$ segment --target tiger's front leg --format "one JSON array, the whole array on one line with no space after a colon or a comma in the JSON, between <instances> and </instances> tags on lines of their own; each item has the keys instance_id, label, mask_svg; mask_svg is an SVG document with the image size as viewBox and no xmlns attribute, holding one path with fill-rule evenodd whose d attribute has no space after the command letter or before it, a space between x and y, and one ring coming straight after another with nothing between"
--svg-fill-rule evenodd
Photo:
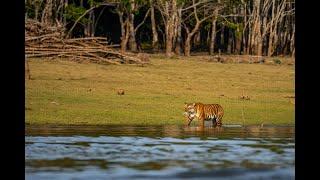
<instances>
[{"instance_id":1,"label":"tiger's front leg","mask_svg":"<svg viewBox=\"0 0 320 180\"><path fill-rule=\"evenodd\" d=\"M204 118L200 118L201 123L201 127L204 128L205 124L205 119Z\"/></svg>"},{"instance_id":2,"label":"tiger's front leg","mask_svg":"<svg viewBox=\"0 0 320 180\"><path fill-rule=\"evenodd\" d=\"M220 127L222 126L221 118L217 118L216 123L217 126Z\"/></svg>"},{"instance_id":3,"label":"tiger's front leg","mask_svg":"<svg viewBox=\"0 0 320 180\"><path fill-rule=\"evenodd\" d=\"M212 119L212 126L215 127L217 126L217 122L216 119Z\"/></svg>"}]
</instances>

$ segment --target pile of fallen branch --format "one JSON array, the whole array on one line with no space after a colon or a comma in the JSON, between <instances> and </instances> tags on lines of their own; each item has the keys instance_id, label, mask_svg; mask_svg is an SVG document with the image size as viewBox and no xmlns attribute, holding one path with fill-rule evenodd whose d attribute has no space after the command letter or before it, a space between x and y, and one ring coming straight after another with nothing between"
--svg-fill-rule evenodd
<instances>
[{"instance_id":1,"label":"pile of fallen branch","mask_svg":"<svg viewBox=\"0 0 320 180\"><path fill-rule=\"evenodd\" d=\"M40 38L48 36L49 37L63 38L65 30L63 26L57 22L55 25L50 25L31 19L27 19L25 23L25 26L26 40L31 40Z\"/></svg>"},{"instance_id":2,"label":"pile of fallen branch","mask_svg":"<svg viewBox=\"0 0 320 180\"><path fill-rule=\"evenodd\" d=\"M144 59L142 59L137 56L133 54L126 53L121 53L113 48L119 45L108 45L107 39L102 37L96 37L78 38L70 39L64 38L64 29L60 26L49 26L36 21L28 20L26 22L25 51L27 59L28 58L42 57L55 58L62 58L67 57L68 59L80 62L84 61L88 61L96 63L119 64L144 64L149 62Z\"/></svg>"}]
</instances>

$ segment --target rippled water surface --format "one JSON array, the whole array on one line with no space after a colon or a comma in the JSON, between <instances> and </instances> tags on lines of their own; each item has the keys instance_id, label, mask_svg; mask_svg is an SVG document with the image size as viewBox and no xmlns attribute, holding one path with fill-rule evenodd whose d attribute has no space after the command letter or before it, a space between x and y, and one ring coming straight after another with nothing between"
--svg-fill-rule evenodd
<instances>
[{"instance_id":1,"label":"rippled water surface","mask_svg":"<svg viewBox=\"0 0 320 180\"><path fill-rule=\"evenodd\" d=\"M200 129L194 127L188 128L177 126L106 126L94 127L75 126L63 127L27 126L26 131L25 143L26 179L155 179L182 179L186 178L199 179L294 179L295 150L294 127L248 127L244 128L236 127L225 127L221 129L208 128Z\"/></svg>"}]
</instances>

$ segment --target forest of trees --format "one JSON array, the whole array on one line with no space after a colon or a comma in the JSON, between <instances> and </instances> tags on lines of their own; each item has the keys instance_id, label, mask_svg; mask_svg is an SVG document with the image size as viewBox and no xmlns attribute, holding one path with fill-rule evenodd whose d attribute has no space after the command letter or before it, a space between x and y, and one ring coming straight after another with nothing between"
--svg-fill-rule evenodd
<instances>
[{"instance_id":1,"label":"forest of trees","mask_svg":"<svg viewBox=\"0 0 320 180\"><path fill-rule=\"evenodd\" d=\"M26 8L25 17L53 26L57 25L65 27L65 37L81 37L104 36L110 39L110 43L119 44L122 52L129 50L135 52L143 50L162 51L170 58L173 54L190 56L190 52L198 51L207 52L211 55L218 53L255 55L260 56L277 56L281 55L294 57L295 51L295 0L25 0Z\"/></svg>"}]
</instances>

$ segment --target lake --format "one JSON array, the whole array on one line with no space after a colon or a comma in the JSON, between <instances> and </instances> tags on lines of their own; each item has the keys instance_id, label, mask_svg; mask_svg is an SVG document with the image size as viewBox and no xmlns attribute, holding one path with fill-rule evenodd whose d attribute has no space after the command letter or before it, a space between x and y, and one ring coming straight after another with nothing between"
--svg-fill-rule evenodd
<instances>
[{"instance_id":1,"label":"lake","mask_svg":"<svg viewBox=\"0 0 320 180\"><path fill-rule=\"evenodd\" d=\"M220 129L210 128L200 129L195 127L173 126L118 126L114 125L106 126L34 126L28 125L26 129L25 142L25 169L26 179L145 179L247 179L295 179L294 169L295 165L295 148L294 127L286 126L266 126L262 128L257 126L238 127L229 125Z\"/></svg>"}]
</instances>

